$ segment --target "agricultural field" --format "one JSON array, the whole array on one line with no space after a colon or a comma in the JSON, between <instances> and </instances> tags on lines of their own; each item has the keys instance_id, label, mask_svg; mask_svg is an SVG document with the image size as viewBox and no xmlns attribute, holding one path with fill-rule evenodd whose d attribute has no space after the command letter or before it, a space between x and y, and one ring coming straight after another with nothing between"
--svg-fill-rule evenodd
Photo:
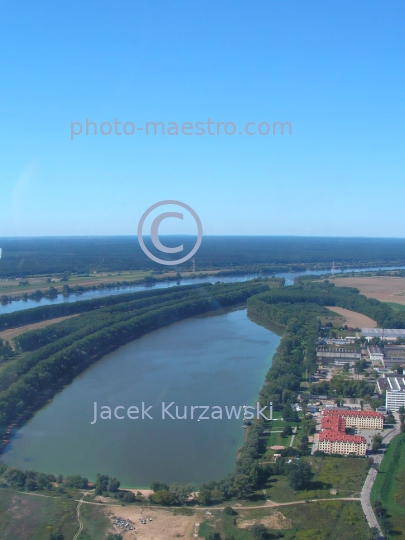
<instances>
[{"instance_id":1,"label":"agricultural field","mask_svg":"<svg viewBox=\"0 0 405 540\"><path fill-rule=\"evenodd\" d=\"M354 287L360 290L360 293L365 295L368 298L376 298L382 302L395 303L405 306L405 278L399 277L376 276L372 277L367 277L358 276L354 277L331 277L330 281L334 283L338 286L347 287Z\"/></svg>"},{"instance_id":2,"label":"agricultural field","mask_svg":"<svg viewBox=\"0 0 405 540\"><path fill-rule=\"evenodd\" d=\"M343 323L350 327L355 328L373 328L377 326L377 324L374 320L367 316L360 313L343 308L335 306L326 306L329 310L340 315L343 319Z\"/></svg>"}]
</instances>

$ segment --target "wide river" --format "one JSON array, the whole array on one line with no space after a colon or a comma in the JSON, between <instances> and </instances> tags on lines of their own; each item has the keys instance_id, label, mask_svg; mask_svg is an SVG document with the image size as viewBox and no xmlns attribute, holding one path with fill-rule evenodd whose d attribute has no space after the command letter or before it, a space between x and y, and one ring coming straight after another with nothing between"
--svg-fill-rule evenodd
<instances>
[{"instance_id":1,"label":"wide river","mask_svg":"<svg viewBox=\"0 0 405 540\"><path fill-rule=\"evenodd\" d=\"M156 331L109 354L81 374L23 427L17 431L2 457L7 465L57 474L80 474L94 480L98 472L118 477L124 487L148 487L153 480L198 484L213 479L220 479L233 470L238 447L243 443L245 431L242 427L243 411L239 420L226 418L225 406L237 408L254 403L281 338L274 332L250 319L244 307L191 318ZM95 401L100 412L102 406L110 407L113 411L118 406L126 407L117 411L117 416L125 416L128 406L152 407L148 412L153 419L129 419L100 419L93 425ZM198 420L197 409L194 420L190 419L190 406L222 407L224 419ZM179 405L178 415L183 416L184 405L188 408L188 418L184 420L167 418L162 419L162 402ZM168 410L175 417L175 405Z\"/></svg>"},{"instance_id":2,"label":"wide river","mask_svg":"<svg viewBox=\"0 0 405 540\"><path fill-rule=\"evenodd\" d=\"M68 296L59 295L54 299L43 298L39 300L14 301L6 304L0 304L0 314L14 312L45 305L64 303L103 297L130 292L135 292L153 288L165 288L175 286L179 284L184 285L188 285L211 282L212 283L219 281L226 283L233 282L240 282L263 276L258 274L251 274L247 275L222 277L210 276L206 278L188 279L182 279L180 283L174 281L162 282L151 285L138 285L121 288L92 290L77 294L72 294ZM281 277L285 279L285 285L292 285L296 277L307 275L320 275L325 274L329 271L325 270L312 271L309 270L301 272L275 273L274 277ZM362 268L348 269L338 273L362 272L369 271L385 270L404 269L405 267L402 266L398 267L388 267Z\"/></svg>"}]
</instances>

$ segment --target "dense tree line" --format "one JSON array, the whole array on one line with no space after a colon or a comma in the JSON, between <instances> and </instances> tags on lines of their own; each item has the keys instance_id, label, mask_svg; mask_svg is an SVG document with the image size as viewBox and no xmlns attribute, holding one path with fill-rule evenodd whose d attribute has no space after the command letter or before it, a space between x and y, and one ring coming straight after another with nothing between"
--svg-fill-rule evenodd
<instances>
[{"instance_id":1,"label":"dense tree line","mask_svg":"<svg viewBox=\"0 0 405 540\"><path fill-rule=\"evenodd\" d=\"M149 294L145 297L145 292L130 294L131 298L139 298L130 302L113 303L108 299L108 307L92 311L84 315L55 324L41 330L32 331L21 335L15 340L22 350L27 351L38 350L19 359L11 365L4 368L0 373L0 391L4 391L21 376L26 373L42 360L46 359L84 337L112 324L124 321L134 316L134 310L138 309L136 315L140 315L164 305L169 306L174 303L194 295L201 295L206 296L206 286L202 287L177 287L173 289L163 289L155 292L160 294ZM128 295L118 295L122 299L126 299ZM93 301L87 301L91 303L90 307L94 306ZM207 288L211 290L211 285Z\"/></svg>"},{"instance_id":2,"label":"dense tree line","mask_svg":"<svg viewBox=\"0 0 405 540\"><path fill-rule=\"evenodd\" d=\"M4 340L0 338L0 364L7 360L12 356L13 352L9 342Z\"/></svg>"},{"instance_id":3,"label":"dense tree line","mask_svg":"<svg viewBox=\"0 0 405 540\"><path fill-rule=\"evenodd\" d=\"M352 398L357 397L366 398L366 400L370 401L370 396L374 393L375 383L370 383L363 379L361 380L355 380L351 378L345 378L341 376L336 376L329 380L320 382L311 386L311 393L319 395L335 395L336 397L340 396Z\"/></svg>"},{"instance_id":4,"label":"dense tree line","mask_svg":"<svg viewBox=\"0 0 405 540\"><path fill-rule=\"evenodd\" d=\"M81 315L46 327L46 328L27 332L14 339L15 344L23 351L32 351L61 339L66 336L76 340L81 338L111 324L124 321L132 317L135 312L138 316L155 308L159 308L173 305L179 301L183 301L187 299L205 297L209 295L209 291L212 287L196 288L192 287L185 290L179 290L176 286L175 290L171 289L165 289L166 294L153 295L127 302L123 302L87 313Z\"/></svg>"},{"instance_id":5,"label":"dense tree line","mask_svg":"<svg viewBox=\"0 0 405 540\"><path fill-rule=\"evenodd\" d=\"M156 296L163 296L171 292L166 289L156 289L137 292L119 294L106 297L80 301L69 303L63 303L36 307L7 314L0 314L0 330L17 327L42 321L60 317L94 311L102 308L145 298L150 298ZM210 283L203 284L189 285L176 287L176 291L195 289L210 287Z\"/></svg>"},{"instance_id":6,"label":"dense tree line","mask_svg":"<svg viewBox=\"0 0 405 540\"><path fill-rule=\"evenodd\" d=\"M149 332L185 318L243 302L250 296L268 289L266 283L251 283L223 284L212 285L208 288L209 294L202 294L207 290L202 287L200 295L188 297L188 290L184 291L185 298L166 306L151 306L150 310L139 315L134 311L131 318L111 324L109 317L105 320L106 326L90 334L88 326L86 336L78 338L74 335L65 337L39 349L19 362L8 367L7 374L9 386L0 393L0 433L5 434L8 426L16 421L29 410L33 410L39 406L43 400L51 397L63 384L67 384L90 364L107 353ZM6 384L3 375L2 382Z\"/></svg>"},{"instance_id":7,"label":"dense tree line","mask_svg":"<svg viewBox=\"0 0 405 540\"><path fill-rule=\"evenodd\" d=\"M242 267L261 264L262 265L287 266L300 264L330 267L332 260L336 265L357 266L399 266L405 264L405 241L401 239L369 238L263 237L214 237L206 236L196 256L196 262L199 269L210 269ZM3 251L0 277L21 276L70 272L89 273L93 271L160 270L160 266L149 259L140 248L137 237L95 237L91 238L5 238L1 239ZM164 241L169 245L176 246L183 243L187 252L191 251L196 239L191 237L169 237ZM145 243L153 253L154 248L149 238L145 238ZM180 268L191 268L191 261L187 261Z\"/></svg>"},{"instance_id":8,"label":"dense tree line","mask_svg":"<svg viewBox=\"0 0 405 540\"><path fill-rule=\"evenodd\" d=\"M405 325L405 312L401 311L395 311L387 304L371 298L370 299L359 293L359 289L348 287L338 287L326 280L324 282L300 281L293 286L280 289L274 289L254 299L255 311L259 312L260 308L269 319L272 314L271 308L267 308L267 313L264 304L271 306L282 303L291 306L289 307L285 306L281 311L288 311L293 304L313 304L304 309L314 310L313 305L322 306L337 306L358 312L368 316L377 322L378 326L388 328L403 328Z\"/></svg>"}]
</instances>

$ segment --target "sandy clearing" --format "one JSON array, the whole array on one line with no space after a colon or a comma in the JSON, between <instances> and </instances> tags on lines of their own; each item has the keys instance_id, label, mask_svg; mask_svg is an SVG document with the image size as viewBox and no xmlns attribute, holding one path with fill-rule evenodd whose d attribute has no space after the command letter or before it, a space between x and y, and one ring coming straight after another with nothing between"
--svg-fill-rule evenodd
<instances>
[{"instance_id":1,"label":"sandy clearing","mask_svg":"<svg viewBox=\"0 0 405 540\"><path fill-rule=\"evenodd\" d=\"M344 308L333 306L326 306L329 310L339 314L344 317L346 323L349 327L356 328L373 328L377 326L376 322L370 318L362 314Z\"/></svg>"},{"instance_id":2,"label":"sandy clearing","mask_svg":"<svg viewBox=\"0 0 405 540\"><path fill-rule=\"evenodd\" d=\"M134 524L135 530L125 532L123 536L125 540L132 540L136 538L138 540L171 540L177 538L181 538L188 539L192 538L195 530L195 523L201 521L194 515L188 516L179 514L175 515L173 511L158 509L145 509L133 507L118 507L113 510L110 508L104 510L106 514L112 521L117 517L131 520ZM147 524L142 524L139 520L141 518L147 520ZM117 528L117 535L120 531ZM148 521L150 517L153 521Z\"/></svg>"},{"instance_id":3,"label":"sandy clearing","mask_svg":"<svg viewBox=\"0 0 405 540\"><path fill-rule=\"evenodd\" d=\"M394 277L376 276L374 277L359 277L337 278L329 278L331 282L332 282L339 286L355 287L359 289L362 294L369 298L375 298L383 302L394 302L400 304L405 305L405 278L399 277Z\"/></svg>"},{"instance_id":4,"label":"sandy clearing","mask_svg":"<svg viewBox=\"0 0 405 540\"><path fill-rule=\"evenodd\" d=\"M17 336L29 331L34 330L41 329L53 324L57 323L70 318L77 316L77 314L73 314L75 315L71 315L52 319L19 327L6 330L0 332L0 337L1 339L10 341L10 343L13 347L12 339Z\"/></svg>"}]
</instances>

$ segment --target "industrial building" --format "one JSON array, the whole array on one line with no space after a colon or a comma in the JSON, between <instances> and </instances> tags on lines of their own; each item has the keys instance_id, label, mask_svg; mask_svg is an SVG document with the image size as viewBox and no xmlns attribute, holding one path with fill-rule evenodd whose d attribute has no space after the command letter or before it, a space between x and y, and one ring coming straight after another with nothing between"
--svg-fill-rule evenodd
<instances>
[{"instance_id":1,"label":"industrial building","mask_svg":"<svg viewBox=\"0 0 405 540\"><path fill-rule=\"evenodd\" d=\"M405 365L405 345L386 345L384 348L384 366L389 367Z\"/></svg>"},{"instance_id":2,"label":"industrial building","mask_svg":"<svg viewBox=\"0 0 405 540\"><path fill-rule=\"evenodd\" d=\"M395 341L399 338L405 338L405 329L393 329L371 328L362 328L360 334L368 340L375 338L379 338L390 341Z\"/></svg>"},{"instance_id":3,"label":"industrial building","mask_svg":"<svg viewBox=\"0 0 405 540\"><path fill-rule=\"evenodd\" d=\"M355 363L361 359L361 352L356 349L346 349L340 348L340 349L321 347L317 347L317 360L322 363L330 363L334 362L335 364L340 365L346 363Z\"/></svg>"}]
</instances>

